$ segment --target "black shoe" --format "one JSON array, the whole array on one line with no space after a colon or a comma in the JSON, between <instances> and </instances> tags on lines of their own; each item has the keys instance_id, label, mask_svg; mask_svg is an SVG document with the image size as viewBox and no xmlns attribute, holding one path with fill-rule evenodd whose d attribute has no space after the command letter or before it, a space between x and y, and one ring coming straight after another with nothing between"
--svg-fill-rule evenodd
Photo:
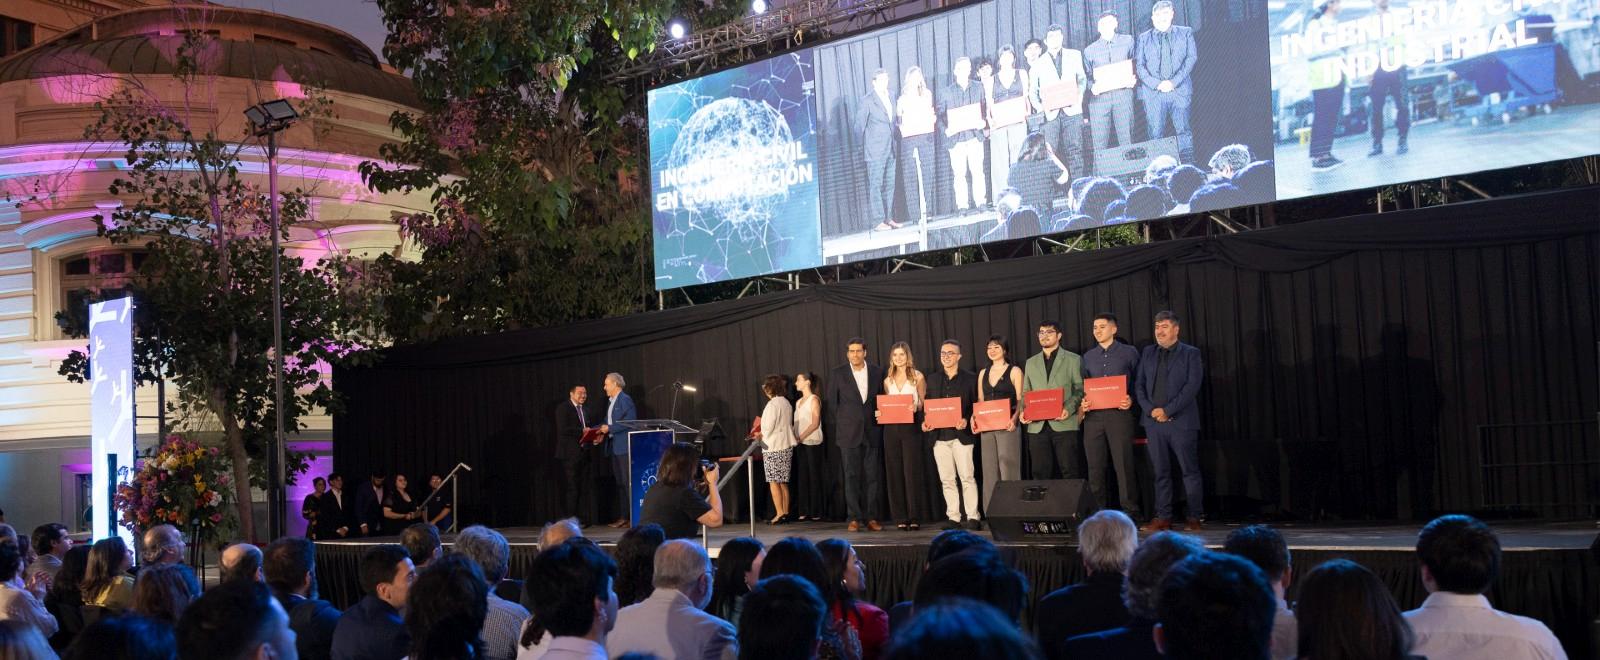
<instances>
[{"instance_id":1,"label":"black shoe","mask_svg":"<svg viewBox=\"0 0 1600 660\"><path fill-rule=\"evenodd\" d=\"M1379 143L1374 143L1370 151L1368 152L1367 157L1374 157L1382 155L1384 150L1381 142Z\"/></svg>"},{"instance_id":2,"label":"black shoe","mask_svg":"<svg viewBox=\"0 0 1600 660\"><path fill-rule=\"evenodd\" d=\"M1402 136L1399 140L1396 152L1397 155L1403 155L1409 152L1406 138Z\"/></svg>"},{"instance_id":3,"label":"black shoe","mask_svg":"<svg viewBox=\"0 0 1600 660\"><path fill-rule=\"evenodd\" d=\"M1329 171L1337 168L1343 165L1344 161L1329 155L1314 160L1312 166L1314 170L1323 171Z\"/></svg>"},{"instance_id":4,"label":"black shoe","mask_svg":"<svg viewBox=\"0 0 1600 660\"><path fill-rule=\"evenodd\" d=\"M979 520L971 519L965 520L964 526L967 530L974 531L982 531L983 525Z\"/></svg>"},{"instance_id":5,"label":"black shoe","mask_svg":"<svg viewBox=\"0 0 1600 660\"><path fill-rule=\"evenodd\" d=\"M950 520L945 520L940 527L943 530L952 530L959 529L962 527L961 523Z\"/></svg>"}]
</instances>

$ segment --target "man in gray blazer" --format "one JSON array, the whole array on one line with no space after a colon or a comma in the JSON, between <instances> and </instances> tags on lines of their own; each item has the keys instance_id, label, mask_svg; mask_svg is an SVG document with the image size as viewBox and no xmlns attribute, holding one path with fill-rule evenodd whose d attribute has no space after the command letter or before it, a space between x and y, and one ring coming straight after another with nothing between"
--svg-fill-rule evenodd
<instances>
[{"instance_id":1,"label":"man in gray blazer","mask_svg":"<svg viewBox=\"0 0 1600 660\"><path fill-rule=\"evenodd\" d=\"M1150 139L1155 139L1171 135L1178 135L1182 154L1180 160L1185 163L1193 162L1193 151L1189 120L1189 112L1192 89L1191 73L1196 62L1197 52L1192 28L1173 24L1175 13L1172 1L1160 0L1153 5L1151 16L1153 27L1140 34L1136 43L1136 76L1140 79L1139 94L1144 105ZM1170 120L1171 130L1166 129Z\"/></svg>"},{"instance_id":2,"label":"man in gray blazer","mask_svg":"<svg viewBox=\"0 0 1600 660\"><path fill-rule=\"evenodd\" d=\"M867 168L868 194L868 227L890 223L893 219L891 215L891 206L893 202L896 165L894 137L894 119L893 102L889 92L889 75L881 68L875 71L871 79L872 90L862 98L858 131L864 160Z\"/></svg>"},{"instance_id":3,"label":"man in gray blazer","mask_svg":"<svg viewBox=\"0 0 1600 660\"><path fill-rule=\"evenodd\" d=\"M1046 51L1030 63L1029 97L1035 107L1043 107L1042 89L1070 79L1076 82L1077 98L1062 109L1045 111L1045 122L1040 130L1068 167L1070 176L1075 179L1089 174L1083 170L1082 144L1083 132L1082 97L1087 81L1081 51L1064 48L1064 31L1061 25L1048 26L1045 37Z\"/></svg>"},{"instance_id":4,"label":"man in gray blazer","mask_svg":"<svg viewBox=\"0 0 1600 660\"><path fill-rule=\"evenodd\" d=\"M712 596L712 566L705 551L693 541L680 539L666 542L657 549L654 558L654 592L645 600L619 610L615 627L605 641L607 654L613 658L628 653L645 653L661 658L720 660L723 656L738 657L738 643L732 624L702 610Z\"/></svg>"}]
</instances>

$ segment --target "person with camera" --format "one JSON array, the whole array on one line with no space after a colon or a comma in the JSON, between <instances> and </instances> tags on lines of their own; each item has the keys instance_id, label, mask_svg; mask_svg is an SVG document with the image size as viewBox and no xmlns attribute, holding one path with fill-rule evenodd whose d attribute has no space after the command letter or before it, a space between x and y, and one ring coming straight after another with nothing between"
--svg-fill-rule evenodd
<instances>
[{"instance_id":1,"label":"person with camera","mask_svg":"<svg viewBox=\"0 0 1600 660\"><path fill-rule=\"evenodd\" d=\"M699 450L692 444L675 442L665 451L658 465L655 482L647 492L640 508L639 525L658 524L669 539L694 537L700 530L700 526L719 527L723 524L723 506L717 490L709 485L717 483L718 469L714 463L700 461ZM703 472L704 480L695 479L696 469Z\"/></svg>"}]
</instances>

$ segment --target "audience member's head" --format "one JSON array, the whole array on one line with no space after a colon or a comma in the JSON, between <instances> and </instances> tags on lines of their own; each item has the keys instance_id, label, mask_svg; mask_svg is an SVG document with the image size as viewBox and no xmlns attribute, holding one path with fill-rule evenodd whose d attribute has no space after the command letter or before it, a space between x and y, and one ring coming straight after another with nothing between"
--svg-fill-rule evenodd
<instances>
[{"instance_id":1,"label":"audience member's head","mask_svg":"<svg viewBox=\"0 0 1600 660\"><path fill-rule=\"evenodd\" d=\"M65 526L59 523L46 523L35 528L32 534L33 547L39 555L51 555L61 559L74 546Z\"/></svg>"},{"instance_id":2,"label":"audience member's head","mask_svg":"<svg viewBox=\"0 0 1600 660\"><path fill-rule=\"evenodd\" d=\"M1208 166L1214 173L1223 178L1231 178L1244 169L1251 162L1252 157L1248 147L1242 144L1230 144L1218 149L1208 161Z\"/></svg>"},{"instance_id":3,"label":"audience member's head","mask_svg":"<svg viewBox=\"0 0 1600 660\"><path fill-rule=\"evenodd\" d=\"M1413 641L1412 631L1388 588L1366 568L1347 560L1335 559L1322 564L1302 577L1296 609L1298 656L1304 658L1339 660L1404 660L1409 654Z\"/></svg>"},{"instance_id":4,"label":"audience member's head","mask_svg":"<svg viewBox=\"0 0 1600 660\"><path fill-rule=\"evenodd\" d=\"M1239 192L1237 187L1227 182L1214 182L1205 185L1195 192L1191 199L1190 204L1192 212L1199 212L1220 210L1239 205Z\"/></svg>"},{"instance_id":5,"label":"audience member's head","mask_svg":"<svg viewBox=\"0 0 1600 660\"><path fill-rule=\"evenodd\" d=\"M728 541L721 547L715 566L715 574L711 601L706 610L729 620L735 602L750 590L759 577L761 561L765 552L765 546L757 539L750 537L738 537Z\"/></svg>"},{"instance_id":6,"label":"audience member's head","mask_svg":"<svg viewBox=\"0 0 1600 660\"><path fill-rule=\"evenodd\" d=\"M1078 526L1079 551L1086 570L1090 573L1110 573L1125 574L1128 569L1128 564L1138 544L1137 527L1127 515L1119 511L1107 509L1092 515Z\"/></svg>"},{"instance_id":7,"label":"audience member's head","mask_svg":"<svg viewBox=\"0 0 1600 660\"><path fill-rule=\"evenodd\" d=\"M990 540L966 530L944 530L929 543L924 572L939 560L967 550L974 549L990 552L998 552Z\"/></svg>"},{"instance_id":8,"label":"audience member's head","mask_svg":"<svg viewBox=\"0 0 1600 660\"><path fill-rule=\"evenodd\" d=\"M17 543L7 541L0 541L0 583L6 583L12 581L23 572L23 567L21 551Z\"/></svg>"},{"instance_id":9,"label":"audience member's head","mask_svg":"<svg viewBox=\"0 0 1600 660\"><path fill-rule=\"evenodd\" d=\"M180 563L184 561L183 552L187 546L181 534L177 528L168 524L161 524L148 529L143 536L142 557L146 563Z\"/></svg>"},{"instance_id":10,"label":"audience member's head","mask_svg":"<svg viewBox=\"0 0 1600 660\"><path fill-rule=\"evenodd\" d=\"M23 620L0 620L0 660L56 660L57 656L36 626Z\"/></svg>"},{"instance_id":11,"label":"audience member's head","mask_svg":"<svg viewBox=\"0 0 1600 660\"><path fill-rule=\"evenodd\" d=\"M1275 168L1272 161L1257 161L1248 165L1242 170L1234 175L1232 182L1240 191L1241 203L1260 203L1272 200L1275 195Z\"/></svg>"},{"instance_id":12,"label":"audience member's head","mask_svg":"<svg viewBox=\"0 0 1600 660\"><path fill-rule=\"evenodd\" d=\"M1095 177L1081 176L1076 176L1068 186L1068 209L1074 213L1081 213L1079 209L1084 198L1084 194L1090 184L1095 181Z\"/></svg>"},{"instance_id":13,"label":"audience member's head","mask_svg":"<svg viewBox=\"0 0 1600 660\"><path fill-rule=\"evenodd\" d=\"M226 547L219 558L220 570L220 581L232 581L236 580L253 581L262 581L262 551L253 544L245 543L238 543Z\"/></svg>"},{"instance_id":14,"label":"audience member's head","mask_svg":"<svg viewBox=\"0 0 1600 660\"><path fill-rule=\"evenodd\" d=\"M986 603L960 598L941 600L924 608L920 607L905 628L897 632L883 656L884 660L973 660L977 658L1000 660L1038 660L1044 657L1031 638L1024 636L1013 621L1008 621L1002 613Z\"/></svg>"},{"instance_id":15,"label":"audience member's head","mask_svg":"<svg viewBox=\"0 0 1600 660\"><path fill-rule=\"evenodd\" d=\"M52 599L67 603L75 603L82 600L81 589L92 549L92 545L75 545L62 560L62 565L52 580L50 588Z\"/></svg>"},{"instance_id":16,"label":"audience member's head","mask_svg":"<svg viewBox=\"0 0 1600 660\"><path fill-rule=\"evenodd\" d=\"M1245 559L1224 553L1201 552L1187 557L1173 566L1160 584L1155 641L1165 657L1180 660L1266 660L1269 656L1271 631L1277 608L1276 599L1260 569Z\"/></svg>"},{"instance_id":17,"label":"audience member's head","mask_svg":"<svg viewBox=\"0 0 1600 660\"><path fill-rule=\"evenodd\" d=\"M587 637L601 641L615 623L618 605L612 585L617 573L616 564L598 547L583 539L573 539L560 545L543 550L533 559L524 587L534 592L534 618L554 637Z\"/></svg>"},{"instance_id":18,"label":"audience member's head","mask_svg":"<svg viewBox=\"0 0 1600 660\"><path fill-rule=\"evenodd\" d=\"M1113 179L1104 177L1096 177L1089 182L1084 190L1078 206L1078 212L1091 217L1098 221L1103 222L1108 219L1107 209L1113 202L1122 201L1125 195L1124 191L1120 183Z\"/></svg>"},{"instance_id":19,"label":"audience member's head","mask_svg":"<svg viewBox=\"0 0 1600 660\"><path fill-rule=\"evenodd\" d=\"M283 537L268 545L264 554L263 571L266 583L279 595L295 594L310 598L315 590L315 547L311 541L302 537Z\"/></svg>"},{"instance_id":20,"label":"audience member's head","mask_svg":"<svg viewBox=\"0 0 1600 660\"><path fill-rule=\"evenodd\" d=\"M296 657L295 634L290 628L287 614L263 583L248 581L236 581L215 586L208 590L185 611L176 628L179 656L183 660L223 660Z\"/></svg>"},{"instance_id":21,"label":"audience member's head","mask_svg":"<svg viewBox=\"0 0 1600 660\"><path fill-rule=\"evenodd\" d=\"M452 554L460 554L477 563L485 579L492 585L504 579L509 568L510 554L509 544L503 535L496 531L480 525L474 525L462 530L455 540L452 550Z\"/></svg>"},{"instance_id":22,"label":"audience member's head","mask_svg":"<svg viewBox=\"0 0 1600 660\"><path fill-rule=\"evenodd\" d=\"M762 579L745 598L738 628L739 660L809 660L817 656L827 607L814 584L800 576L785 574Z\"/></svg>"},{"instance_id":23,"label":"audience member's head","mask_svg":"<svg viewBox=\"0 0 1600 660\"><path fill-rule=\"evenodd\" d=\"M172 660L177 657L178 649L173 627L135 614L104 617L86 627L75 636L71 645L62 655L62 660Z\"/></svg>"},{"instance_id":24,"label":"audience member's head","mask_svg":"<svg viewBox=\"0 0 1600 660\"><path fill-rule=\"evenodd\" d=\"M1128 194L1123 215L1140 220L1160 217L1166 214L1171 208L1166 191L1154 185L1146 184L1133 188Z\"/></svg>"},{"instance_id":25,"label":"audience member's head","mask_svg":"<svg viewBox=\"0 0 1600 660\"><path fill-rule=\"evenodd\" d=\"M487 614L489 588L477 562L462 554L452 554L434 562L421 572L408 594L405 624L411 638L410 659L415 660L448 660L483 657L481 634Z\"/></svg>"},{"instance_id":26,"label":"audience member's head","mask_svg":"<svg viewBox=\"0 0 1600 660\"><path fill-rule=\"evenodd\" d=\"M1175 157L1165 154L1154 157L1147 166L1143 178L1144 183L1153 183L1159 179L1168 175L1179 165L1179 161Z\"/></svg>"},{"instance_id":27,"label":"audience member's head","mask_svg":"<svg viewBox=\"0 0 1600 660\"><path fill-rule=\"evenodd\" d=\"M1175 204L1189 204L1195 192L1206 183L1206 176L1204 172L1194 165L1183 165L1174 169L1169 175L1167 181L1167 188L1169 195Z\"/></svg>"},{"instance_id":28,"label":"audience member's head","mask_svg":"<svg viewBox=\"0 0 1600 660\"><path fill-rule=\"evenodd\" d=\"M1246 559L1260 568L1280 598L1292 579L1290 551L1284 537L1276 530L1266 525L1252 525L1233 530L1225 540L1223 551Z\"/></svg>"},{"instance_id":29,"label":"audience member's head","mask_svg":"<svg viewBox=\"0 0 1600 660\"><path fill-rule=\"evenodd\" d=\"M1156 621L1158 591L1162 580L1173 565L1190 555L1203 552L1204 548L1200 541L1193 537L1173 532L1160 532L1146 538L1136 549L1129 563L1128 578L1124 585L1123 601L1132 617L1149 621Z\"/></svg>"},{"instance_id":30,"label":"audience member's head","mask_svg":"<svg viewBox=\"0 0 1600 660\"><path fill-rule=\"evenodd\" d=\"M852 613L855 599L865 589L865 569L855 550L847 540L832 538L818 543L817 547L824 560L828 582L828 590L822 594L831 607L837 604L846 614Z\"/></svg>"},{"instance_id":31,"label":"audience member's head","mask_svg":"<svg viewBox=\"0 0 1600 660\"><path fill-rule=\"evenodd\" d=\"M126 574L132 563L131 551L120 537L112 536L96 541L93 545L80 587L82 596L85 601L93 601L105 590Z\"/></svg>"},{"instance_id":32,"label":"audience member's head","mask_svg":"<svg viewBox=\"0 0 1600 660\"><path fill-rule=\"evenodd\" d=\"M646 524L628 529L618 541L615 552L618 571L615 589L620 605L624 607L645 600L653 590L652 581L656 552L666 540L664 530L657 524Z\"/></svg>"},{"instance_id":33,"label":"audience member's head","mask_svg":"<svg viewBox=\"0 0 1600 660\"><path fill-rule=\"evenodd\" d=\"M158 564L144 567L137 576L133 592L132 611L145 617L174 626L195 597L189 593L188 578L185 567L173 564Z\"/></svg>"},{"instance_id":34,"label":"audience member's head","mask_svg":"<svg viewBox=\"0 0 1600 660\"><path fill-rule=\"evenodd\" d=\"M1434 519L1419 532L1416 550L1421 565L1423 583L1430 593L1438 591L1468 595L1482 594L1488 591L1498 574L1501 556L1501 547L1497 535L1488 525L1472 517L1463 515L1447 515Z\"/></svg>"},{"instance_id":35,"label":"audience member's head","mask_svg":"<svg viewBox=\"0 0 1600 660\"><path fill-rule=\"evenodd\" d=\"M0 518L0 542L8 542L15 543L19 536L14 528L10 525L3 522L3 518Z\"/></svg>"},{"instance_id":36,"label":"audience member's head","mask_svg":"<svg viewBox=\"0 0 1600 660\"><path fill-rule=\"evenodd\" d=\"M705 608L709 603L713 592L712 575L712 565L706 552L699 544L686 540L680 539L665 542L656 550L652 580L654 588L675 590L689 598L696 608Z\"/></svg>"},{"instance_id":37,"label":"audience member's head","mask_svg":"<svg viewBox=\"0 0 1600 660\"><path fill-rule=\"evenodd\" d=\"M405 606L409 589L417 577L415 568L404 548L394 544L381 544L370 548L363 555L360 566L361 589L368 595L376 598L399 610Z\"/></svg>"},{"instance_id":38,"label":"audience member's head","mask_svg":"<svg viewBox=\"0 0 1600 660\"><path fill-rule=\"evenodd\" d=\"M560 545L568 539L583 536L581 525L575 516L547 523L541 530L537 543L540 550Z\"/></svg>"},{"instance_id":39,"label":"audience member's head","mask_svg":"<svg viewBox=\"0 0 1600 660\"><path fill-rule=\"evenodd\" d=\"M1108 204L1103 214L1105 222L1108 223L1119 220L1125 216L1126 208L1127 204L1125 199L1117 199Z\"/></svg>"},{"instance_id":40,"label":"audience member's head","mask_svg":"<svg viewBox=\"0 0 1600 660\"><path fill-rule=\"evenodd\" d=\"M400 535L400 544L406 549L414 564L419 570L442 556L442 549L438 529L433 525L426 522L418 522L410 525L403 530Z\"/></svg>"},{"instance_id":41,"label":"audience member's head","mask_svg":"<svg viewBox=\"0 0 1600 660\"><path fill-rule=\"evenodd\" d=\"M816 547L810 540L802 537L789 537L779 541L769 548L761 564L760 578L764 580L779 575L794 575L805 579L816 589L819 596L828 590L827 573L823 559Z\"/></svg>"},{"instance_id":42,"label":"audience member's head","mask_svg":"<svg viewBox=\"0 0 1600 660\"><path fill-rule=\"evenodd\" d=\"M987 603L1005 615L1014 623L1018 621L1027 596L1027 583L1023 576L1004 562L997 553L981 549L971 549L941 559L933 564L917 582L913 607L918 609L949 598L967 598Z\"/></svg>"}]
</instances>

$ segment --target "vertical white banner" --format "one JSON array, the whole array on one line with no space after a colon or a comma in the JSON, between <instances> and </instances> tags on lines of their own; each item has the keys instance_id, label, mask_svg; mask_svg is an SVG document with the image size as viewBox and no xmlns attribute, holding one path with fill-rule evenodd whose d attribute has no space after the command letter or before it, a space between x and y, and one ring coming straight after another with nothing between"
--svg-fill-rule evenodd
<instances>
[{"instance_id":1,"label":"vertical white banner","mask_svg":"<svg viewBox=\"0 0 1600 660\"><path fill-rule=\"evenodd\" d=\"M89 323L92 433L91 440L92 475L91 493L92 533L96 539L105 538L114 533L123 537L134 548L131 532L115 523L116 515L112 507L113 484L126 481L135 460L134 378L132 348L132 297L90 304ZM112 473L112 456L116 468L121 474Z\"/></svg>"}]
</instances>

